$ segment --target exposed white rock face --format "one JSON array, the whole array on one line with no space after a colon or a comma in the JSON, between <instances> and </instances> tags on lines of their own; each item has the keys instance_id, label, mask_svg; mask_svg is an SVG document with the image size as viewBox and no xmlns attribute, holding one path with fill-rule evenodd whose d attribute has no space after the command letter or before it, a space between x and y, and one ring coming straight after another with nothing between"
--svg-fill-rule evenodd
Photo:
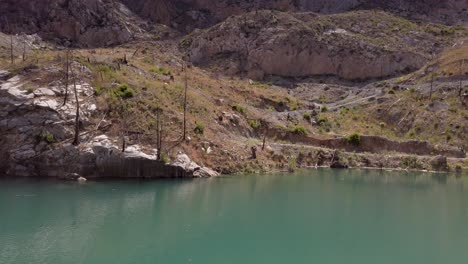
<instances>
[{"instance_id":1,"label":"exposed white rock face","mask_svg":"<svg viewBox=\"0 0 468 264\"><path fill-rule=\"evenodd\" d=\"M34 94L30 93L28 93L28 91L20 89L23 85L20 83L20 79L19 76L15 76L15 77L8 79L5 83L1 84L0 89L3 90L7 91L8 94L15 100L15 99L22 100L26 100L34 98Z\"/></svg>"},{"instance_id":2,"label":"exposed white rock face","mask_svg":"<svg viewBox=\"0 0 468 264\"><path fill-rule=\"evenodd\" d=\"M39 88L37 89L33 92L36 97L49 96L54 96L56 95L55 92L50 89L46 88Z\"/></svg>"},{"instance_id":3,"label":"exposed white rock face","mask_svg":"<svg viewBox=\"0 0 468 264\"><path fill-rule=\"evenodd\" d=\"M0 70L0 80L3 80L9 76L10 74L8 71L4 70Z\"/></svg>"},{"instance_id":4,"label":"exposed white rock face","mask_svg":"<svg viewBox=\"0 0 468 264\"><path fill-rule=\"evenodd\" d=\"M20 76L15 76L0 85L0 131L3 135L0 139L0 174L7 174L17 176L46 176L77 180L81 177L91 178L96 177L153 178L177 178L217 176L217 173L207 168L202 168L188 158L184 158L183 163L188 165L179 166L169 165L157 160L157 151L138 145L129 145L123 153L117 139L112 139L105 135L94 136L90 134L82 136L82 143L77 147L70 145L74 132L74 118L76 114L76 103L71 86L67 103L63 106L63 94L55 92L48 88L38 88L31 92L25 89L26 82L22 80ZM84 82L77 87L80 106L80 123L86 128L88 116L92 115L97 109L95 98L92 93L93 87Z\"/></svg>"},{"instance_id":5,"label":"exposed white rock face","mask_svg":"<svg viewBox=\"0 0 468 264\"><path fill-rule=\"evenodd\" d=\"M193 177L199 178L214 177L219 176L219 173L209 168L200 166L194 162L185 154L179 154L176 158L176 159L172 164L172 166L180 167L189 173L193 175Z\"/></svg>"}]
</instances>

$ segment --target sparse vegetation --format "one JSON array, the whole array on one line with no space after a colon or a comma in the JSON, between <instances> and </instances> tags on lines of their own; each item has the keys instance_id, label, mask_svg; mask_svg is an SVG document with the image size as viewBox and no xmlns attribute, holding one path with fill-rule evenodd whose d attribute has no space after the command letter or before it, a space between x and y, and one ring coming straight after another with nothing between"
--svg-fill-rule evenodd
<instances>
[{"instance_id":1,"label":"sparse vegetation","mask_svg":"<svg viewBox=\"0 0 468 264\"><path fill-rule=\"evenodd\" d=\"M261 123L257 120L249 120L249 124L253 129L257 129L261 127Z\"/></svg>"},{"instance_id":2,"label":"sparse vegetation","mask_svg":"<svg viewBox=\"0 0 468 264\"><path fill-rule=\"evenodd\" d=\"M120 84L111 92L111 96L115 98L126 99L132 98L134 96L135 92L135 91L126 84Z\"/></svg>"},{"instance_id":3,"label":"sparse vegetation","mask_svg":"<svg viewBox=\"0 0 468 264\"><path fill-rule=\"evenodd\" d=\"M43 131L40 135L39 133L38 140L41 141L48 143L46 144L51 144L56 142L55 136L51 133L48 131Z\"/></svg>"},{"instance_id":4,"label":"sparse vegetation","mask_svg":"<svg viewBox=\"0 0 468 264\"><path fill-rule=\"evenodd\" d=\"M196 121L196 125L194 129L194 133L198 135L203 135L204 133L205 128L203 123L197 122Z\"/></svg>"},{"instance_id":5,"label":"sparse vegetation","mask_svg":"<svg viewBox=\"0 0 468 264\"><path fill-rule=\"evenodd\" d=\"M163 67L151 67L149 70L150 72L165 76L170 76L172 75L170 70Z\"/></svg>"},{"instance_id":6,"label":"sparse vegetation","mask_svg":"<svg viewBox=\"0 0 468 264\"><path fill-rule=\"evenodd\" d=\"M245 107L244 107L236 104L232 106L232 108L233 110L238 112L244 115L248 112L247 111Z\"/></svg>"},{"instance_id":7,"label":"sparse vegetation","mask_svg":"<svg viewBox=\"0 0 468 264\"><path fill-rule=\"evenodd\" d=\"M360 145L361 141L361 137L358 133L354 133L352 134L346 138L348 143L349 143L356 146Z\"/></svg>"},{"instance_id":8,"label":"sparse vegetation","mask_svg":"<svg viewBox=\"0 0 468 264\"><path fill-rule=\"evenodd\" d=\"M292 128L291 131L293 134L302 135L306 135L308 134L307 129L301 126L296 126Z\"/></svg>"}]
</instances>

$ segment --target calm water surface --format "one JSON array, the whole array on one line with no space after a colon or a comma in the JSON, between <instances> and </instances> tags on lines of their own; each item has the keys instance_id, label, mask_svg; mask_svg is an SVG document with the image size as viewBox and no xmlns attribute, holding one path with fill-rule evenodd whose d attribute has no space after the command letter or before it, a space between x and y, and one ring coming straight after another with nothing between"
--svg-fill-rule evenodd
<instances>
[{"instance_id":1,"label":"calm water surface","mask_svg":"<svg viewBox=\"0 0 468 264\"><path fill-rule=\"evenodd\" d=\"M83 185L48 181L0 180L0 264L16 263L21 264L38 263L57 264L80 263L90 264L147 263L257 264L354 263L364 264L387 263L435 264L468 263L468 181L467 177L457 179L431 175L404 173L383 173L376 171L342 171L320 170L288 175L244 176L226 177L206 180L130 181L89 182Z\"/></svg>"}]
</instances>

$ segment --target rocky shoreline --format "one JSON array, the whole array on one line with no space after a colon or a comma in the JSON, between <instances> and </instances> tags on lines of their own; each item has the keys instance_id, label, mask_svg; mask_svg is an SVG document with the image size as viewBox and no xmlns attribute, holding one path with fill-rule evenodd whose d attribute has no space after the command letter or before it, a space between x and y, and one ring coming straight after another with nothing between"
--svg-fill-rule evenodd
<instances>
[{"instance_id":1,"label":"rocky shoreline","mask_svg":"<svg viewBox=\"0 0 468 264\"><path fill-rule=\"evenodd\" d=\"M80 135L81 143L78 147L71 144L73 133L76 111L74 99L71 95L66 104L63 104L64 89L59 83L51 82L48 86L28 91L28 82L19 75L13 75L3 70L0 74L0 132L4 135L0 140L0 157L3 161L0 165L0 174L9 176L28 177L50 177L66 180L112 178L190 178L215 177L221 174L244 173L268 173L278 171L293 171L299 168L310 168L327 167L340 169L353 168L368 168L400 170L433 171L444 172L451 170L462 173L453 161L465 158L465 153L455 149L435 149L426 142L408 142L396 143L380 137L362 137L362 143L359 148L347 143L345 139L320 140L305 136L278 133L275 137L296 144L284 144L271 142L264 151L258 153L263 157L258 160L246 157L233 163L218 157L215 170L195 163L189 156L181 151L174 156L173 162L164 162L157 159L157 150L144 145L137 144L129 145L123 153L120 147L120 139L107 136L104 128L112 123L103 118L96 127L89 120L98 114L96 99L93 95L93 88L84 82L77 85L78 97L80 104L80 126L86 127ZM429 157L424 153L435 153ZM398 149L398 153L388 154ZM49 69L49 71L58 71L58 69Z\"/></svg>"},{"instance_id":2,"label":"rocky shoreline","mask_svg":"<svg viewBox=\"0 0 468 264\"><path fill-rule=\"evenodd\" d=\"M0 172L6 175L28 177L53 177L61 179L96 178L110 177L119 178L181 178L212 177L220 175L209 168L200 166L194 162L185 154L179 153L174 162L167 164L162 161L157 160L157 150L151 149L143 151L143 147L136 145L130 145L123 153L117 145L117 140L113 140L103 134L95 136L91 132L83 136L83 143L78 146L72 145L70 139L73 135L73 122L76 111L74 100L71 96L66 104L62 104L63 89L53 83L48 87L40 88L30 92L25 88L29 84L19 76L11 77L9 72L1 71L0 76L3 82L0 87L0 106L1 112L0 131L3 135L1 142L2 147L0 152L3 161L0 167ZM80 111L81 121L85 126L88 119L96 110L92 88L84 83L77 86L81 107Z\"/></svg>"}]
</instances>

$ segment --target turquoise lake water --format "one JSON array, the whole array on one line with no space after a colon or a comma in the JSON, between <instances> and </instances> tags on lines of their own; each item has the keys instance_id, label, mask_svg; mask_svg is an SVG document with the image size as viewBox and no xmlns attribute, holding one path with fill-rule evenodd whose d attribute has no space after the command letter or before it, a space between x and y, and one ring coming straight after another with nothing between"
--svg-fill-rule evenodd
<instances>
[{"instance_id":1,"label":"turquoise lake water","mask_svg":"<svg viewBox=\"0 0 468 264\"><path fill-rule=\"evenodd\" d=\"M40 264L58 264L81 263L89 264L148 263L257 264L348 263L371 264L380 263L442 264L468 263L468 181L465 177L459 178L422 174L351 170L317 170L285 175L232 176L213 179L148 181L112 181L79 183L0 179L0 264Z\"/></svg>"}]
</instances>

